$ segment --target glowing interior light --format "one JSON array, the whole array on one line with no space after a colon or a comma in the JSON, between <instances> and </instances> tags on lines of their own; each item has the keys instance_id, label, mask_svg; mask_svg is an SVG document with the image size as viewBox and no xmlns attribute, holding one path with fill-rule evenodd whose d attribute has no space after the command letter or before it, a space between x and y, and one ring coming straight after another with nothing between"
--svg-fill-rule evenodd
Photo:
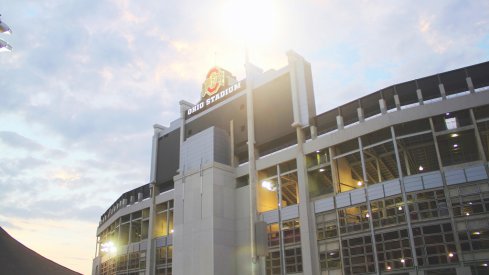
<instances>
[{"instance_id":1,"label":"glowing interior light","mask_svg":"<svg viewBox=\"0 0 489 275\"><path fill-rule=\"evenodd\" d=\"M316 153L320 153L319 149L318 151L317 149Z\"/></svg>"},{"instance_id":2,"label":"glowing interior light","mask_svg":"<svg viewBox=\"0 0 489 275\"><path fill-rule=\"evenodd\" d=\"M369 214L368 213L364 216L367 218L369 218Z\"/></svg>"},{"instance_id":3,"label":"glowing interior light","mask_svg":"<svg viewBox=\"0 0 489 275\"><path fill-rule=\"evenodd\" d=\"M402 206L399 206L398 209L399 211L403 210Z\"/></svg>"},{"instance_id":4,"label":"glowing interior light","mask_svg":"<svg viewBox=\"0 0 489 275\"><path fill-rule=\"evenodd\" d=\"M454 133L450 135L453 139L454 138L460 136L456 133Z\"/></svg>"},{"instance_id":5,"label":"glowing interior light","mask_svg":"<svg viewBox=\"0 0 489 275\"><path fill-rule=\"evenodd\" d=\"M489 264L486 263L482 264L482 266L487 267L488 265Z\"/></svg>"},{"instance_id":6,"label":"glowing interior light","mask_svg":"<svg viewBox=\"0 0 489 275\"><path fill-rule=\"evenodd\" d=\"M453 147L456 148L458 147L458 144L454 144Z\"/></svg>"},{"instance_id":7,"label":"glowing interior light","mask_svg":"<svg viewBox=\"0 0 489 275\"><path fill-rule=\"evenodd\" d=\"M470 205L472 205L472 202L467 203Z\"/></svg>"},{"instance_id":8,"label":"glowing interior light","mask_svg":"<svg viewBox=\"0 0 489 275\"><path fill-rule=\"evenodd\" d=\"M401 259L401 261L400 259L401 263L405 263L405 259Z\"/></svg>"},{"instance_id":9,"label":"glowing interior light","mask_svg":"<svg viewBox=\"0 0 489 275\"><path fill-rule=\"evenodd\" d=\"M471 214L467 212L466 211L465 215L468 216Z\"/></svg>"},{"instance_id":10,"label":"glowing interior light","mask_svg":"<svg viewBox=\"0 0 489 275\"><path fill-rule=\"evenodd\" d=\"M387 266L387 270L391 270L391 266Z\"/></svg>"},{"instance_id":11,"label":"glowing interior light","mask_svg":"<svg viewBox=\"0 0 489 275\"><path fill-rule=\"evenodd\" d=\"M472 233L475 235L480 235L481 233L477 231L477 232Z\"/></svg>"},{"instance_id":12,"label":"glowing interior light","mask_svg":"<svg viewBox=\"0 0 489 275\"><path fill-rule=\"evenodd\" d=\"M449 116L451 114L448 112L447 111L446 116Z\"/></svg>"},{"instance_id":13,"label":"glowing interior light","mask_svg":"<svg viewBox=\"0 0 489 275\"><path fill-rule=\"evenodd\" d=\"M362 186L363 182L362 184L362 181L358 181L357 184L358 186Z\"/></svg>"},{"instance_id":14,"label":"glowing interior light","mask_svg":"<svg viewBox=\"0 0 489 275\"><path fill-rule=\"evenodd\" d=\"M171 233L173 234L174 233L174 229L171 229L170 232Z\"/></svg>"},{"instance_id":15,"label":"glowing interior light","mask_svg":"<svg viewBox=\"0 0 489 275\"><path fill-rule=\"evenodd\" d=\"M418 169L419 171L423 171L424 169L424 167L420 165Z\"/></svg>"},{"instance_id":16,"label":"glowing interior light","mask_svg":"<svg viewBox=\"0 0 489 275\"><path fill-rule=\"evenodd\" d=\"M276 191L276 187L272 182L265 180L263 181L262 182L262 187L270 191Z\"/></svg>"},{"instance_id":17,"label":"glowing interior light","mask_svg":"<svg viewBox=\"0 0 489 275\"><path fill-rule=\"evenodd\" d=\"M326 170L322 168L318 170L320 171L318 172L324 172Z\"/></svg>"},{"instance_id":18,"label":"glowing interior light","mask_svg":"<svg viewBox=\"0 0 489 275\"><path fill-rule=\"evenodd\" d=\"M451 251L448 255L449 257L453 257L454 255Z\"/></svg>"}]
</instances>

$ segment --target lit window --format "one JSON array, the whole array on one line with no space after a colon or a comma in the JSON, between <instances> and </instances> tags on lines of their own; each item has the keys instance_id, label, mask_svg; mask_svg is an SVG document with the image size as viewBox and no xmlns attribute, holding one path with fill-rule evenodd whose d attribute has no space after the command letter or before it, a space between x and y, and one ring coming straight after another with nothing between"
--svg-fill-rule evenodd
<instances>
[{"instance_id":1,"label":"lit window","mask_svg":"<svg viewBox=\"0 0 489 275\"><path fill-rule=\"evenodd\" d=\"M445 118L445 122L446 128L449 130L458 128L457 127L457 120L454 116L453 118Z\"/></svg>"}]
</instances>

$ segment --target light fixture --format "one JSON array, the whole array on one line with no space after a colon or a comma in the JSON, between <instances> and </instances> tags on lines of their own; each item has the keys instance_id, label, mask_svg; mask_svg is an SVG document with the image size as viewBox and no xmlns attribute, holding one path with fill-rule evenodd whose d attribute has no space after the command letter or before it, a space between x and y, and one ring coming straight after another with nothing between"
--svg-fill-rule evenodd
<instances>
[{"instance_id":1,"label":"light fixture","mask_svg":"<svg viewBox=\"0 0 489 275\"><path fill-rule=\"evenodd\" d=\"M448 112L447 111L446 116L449 116L451 114Z\"/></svg>"},{"instance_id":2,"label":"light fixture","mask_svg":"<svg viewBox=\"0 0 489 275\"><path fill-rule=\"evenodd\" d=\"M478 231L472 233L475 235L479 235L482 234Z\"/></svg>"},{"instance_id":3,"label":"light fixture","mask_svg":"<svg viewBox=\"0 0 489 275\"><path fill-rule=\"evenodd\" d=\"M12 46L5 41L1 39L0 40L0 52L8 52L12 51Z\"/></svg>"},{"instance_id":4,"label":"light fixture","mask_svg":"<svg viewBox=\"0 0 489 275\"><path fill-rule=\"evenodd\" d=\"M402 262L400 263L405 263L405 259L402 258L400 261Z\"/></svg>"},{"instance_id":5,"label":"light fixture","mask_svg":"<svg viewBox=\"0 0 489 275\"><path fill-rule=\"evenodd\" d=\"M326 170L322 168L321 169L320 167L319 172L324 172Z\"/></svg>"},{"instance_id":6,"label":"light fixture","mask_svg":"<svg viewBox=\"0 0 489 275\"><path fill-rule=\"evenodd\" d=\"M316 153L320 153L320 150L316 150Z\"/></svg>"},{"instance_id":7,"label":"light fixture","mask_svg":"<svg viewBox=\"0 0 489 275\"><path fill-rule=\"evenodd\" d=\"M11 34L12 32L10 28L6 23L1 21L1 18L0 20L0 33Z\"/></svg>"},{"instance_id":8,"label":"light fixture","mask_svg":"<svg viewBox=\"0 0 489 275\"><path fill-rule=\"evenodd\" d=\"M454 149L455 148L458 148L459 145L457 144L453 144Z\"/></svg>"},{"instance_id":9,"label":"light fixture","mask_svg":"<svg viewBox=\"0 0 489 275\"><path fill-rule=\"evenodd\" d=\"M368 213L364 216L367 218L369 218L369 214Z\"/></svg>"},{"instance_id":10,"label":"light fixture","mask_svg":"<svg viewBox=\"0 0 489 275\"><path fill-rule=\"evenodd\" d=\"M277 188L275 184L270 181L267 180L263 180L261 184L263 188L267 189L269 191L276 191Z\"/></svg>"},{"instance_id":11,"label":"light fixture","mask_svg":"<svg viewBox=\"0 0 489 275\"><path fill-rule=\"evenodd\" d=\"M336 253L333 252L330 252L329 255L332 256Z\"/></svg>"},{"instance_id":12,"label":"light fixture","mask_svg":"<svg viewBox=\"0 0 489 275\"><path fill-rule=\"evenodd\" d=\"M471 205L474 203L470 202L467 204Z\"/></svg>"},{"instance_id":13,"label":"light fixture","mask_svg":"<svg viewBox=\"0 0 489 275\"><path fill-rule=\"evenodd\" d=\"M468 216L471 214L468 212L466 212L465 215Z\"/></svg>"},{"instance_id":14,"label":"light fixture","mask_svg":"<svg viewBox=\"0 0 489 275\"><path fill-rule=\"evenodd\" d=\"M387 266L386 270L387 268L387 270L391 270L391 266Z\"/></svg>"},{"instance_id":15,"label":"light fixture","mask_svg":"<svg viewBox=\"0 0 489 275\"><path fill-rule=\"evenodd\" d=\"M489 264L486 263L482 264L482 266L487 267L488 265Z\"/></svg>"},{"instance_id":16,"label":"light fixture","mask_svg":"<svg viewBox=\"0 0 489 275\"><path fill-rule=\"evenodd\" d=\"M449 136L453 138L460 136L456 133L454 133Z\"/></svg>"},{"instance_id":17,"label":"light fixture","mask_svg":"<svg viewBox=\"0 0 489 275\"><path fill-rule=\"evenodd\" d=\"M424 169L424 167L420 165L418 169L419 171L423 171Z\"/></svg>"},{"instance_id":18,"label":"light fixture","mask_svg":"<svg viewBox=\"0 0 489 275\"><path fill-rule=\"evenodd\" d=\"M453 257L454 257L454 255L451 251L448 255L450 258Z\"/></svg>"},{"instance_id":19,"label":"light fixture","mask_svg":"<svg viewBox=\"0 0 489 275\"><path fill-rule=\"evenodd\" d=\"M358 181L357 184L358 186L362 186L363 182L362 184L362 181Z\"/></svg>"},{"instance_id":20,"label":"light fixture","mask_svg":"<svg viewBox=\"0 0 489 275\"><path fill-rule=\"evenodd\" d=\"M402 206L399 206L398 209L400 211L404 210L403 209Z\"/></svg>"},{"instance_id":21,"label":"light fixture","mask_svg":"<svg viewBox=\"0 0 489 275\"><path fill-rule=\"evenodd\" d=\"M174 233L174 229L171 229L170 232L172 235Z\"/></svg>"}]
</instances>

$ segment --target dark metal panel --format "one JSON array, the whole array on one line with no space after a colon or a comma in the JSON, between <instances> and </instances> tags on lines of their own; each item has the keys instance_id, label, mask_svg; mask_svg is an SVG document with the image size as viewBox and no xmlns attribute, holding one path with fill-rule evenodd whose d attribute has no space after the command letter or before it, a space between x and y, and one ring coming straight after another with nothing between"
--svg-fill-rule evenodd
<instances>
[{"instance_id":1,"label":"dark metal panel","mask_svg":"<svg viewBox=\"0 0 489 275\"><path fill-rule=\"evenodd\" d=\"M290 86L290 79L289 74L285 74L253 91L254 109L254 118L256 146L260 151L265 150L259 154L263 155L265 151L269 152L285 147L290 141L288 138L282 139L291 134L295 134L295 129L291 126L293 122L293 117L292 96Z\"/></svg>"},{"instance_id":2,"label":"dark metal panel","mask_svg":"<svg viewBox=\"0 0 489 275\"><path fill-rule=\"evenodd\" d=\"M443 83L445 89L446 95L449 95L467 91L468 89L466 81L466 76L465 69L460 69L452 71L443 73L439 75L440 77L441 83Z\"/></svg>"},{"instance_id":3,"label":"dark metal panel","mask_svg":"<svg viewBox=\"0 0 489 275\"><path fill-rule=\"evenodd\" d=\"M177 173L179 167L180 139L180 128L179 128L159 138L158 143L156 171L156 182L159 184L165 183L172 180Z\"/></svg>"},{"instance_id":4,"label":"dark metal panel","mask_svg":"<svg viewBox=\"0 0 489 275\"><path fill-rule=\"evenodd\" d=\"M438 76L434 75L436 76L431 76L419 79L417 81L418 86L421 90L423 97L424 100L428 100L441 97L441 93L440 93L438 85L439 85Z\"/></svg>"},{"instance_id":5,"label":"dark metal panel","mask_svg":"<svg viewBox=\"0 0 489 275\"><path fill-rule=\"evenodd\" d=\"M479 88L489 86L489 62L485 62L480 64L474 65L467 68L468 74L472 79L473 85L474 83L474 88Z\"/></svg>"},{"instance_id":6,"label":"dark metal panel","mask_svg":"<svg viewBox=\"0 0 489 275\"><path fill-rule=\"evenodd\" d=\"M359 107L358 101L356 100L351 102L350 102L340 107L340 114L342 115L343 119L344 125L348 125L359 121L358 116L357 108Z\"/></svg>"},{"instance_id":7,"label":"dark metal panel","mask_svg":"<svg viewBox=\"0 0 489 275\"><path fill-rule=\"evenodd\" d=\"M408 82L403 83L396 85L395 84L395 89L399 98L401 106L409 105L410 104L417 103L418 99L416 91L417 90L416 83L415 81L410 81Z\"/></svg>"},{"instance_id":8,"label":"dark metal panel","mask_svg":"<svg viewBox=\"0 0 489 275\"><path fill-rule=\"evenodd\" d=\"M381 95L378 91L369 95L365 96L360 99L360 103L363 109L364 113L364 118L367 118L381 113L379 103L380 98L381 100Z\"/></svg>"},{"instance_id":9,"label":"dark metal panel","mask_svg":"<svg viewBox=\"0 0 489 275\"><path fill-rule=\"evenodd\" d=\"M339 114L338 109L334 109L329 111L328 111L316 116L315 120L315 124L317 127L317 131L319 135L322 134L332 131L337 129L337 123L336 118Z\"/></svg>"}]
</instances>

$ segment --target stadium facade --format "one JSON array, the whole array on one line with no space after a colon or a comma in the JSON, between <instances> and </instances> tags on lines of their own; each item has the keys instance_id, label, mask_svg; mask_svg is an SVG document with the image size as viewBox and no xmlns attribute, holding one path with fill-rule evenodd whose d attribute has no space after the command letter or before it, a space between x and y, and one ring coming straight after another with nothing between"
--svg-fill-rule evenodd
<instances>
[{"instance_id":1,"label":"stadium facade","mask_svg":"<svg viewBox=\"0 0 489 275\"><path fill-rule=\"evenodd\" d=\"M316 114L310 64L295 52L287 52L288 64L281 69L264 72L251 64L246 64L246 79L238 81L228 72L219 68L211 68L202 87L202 100L196 104L180 101L181 117L166 127L155 125L149 183L122 194L102 216L97 232L97 249L93 264L93 274L398 274L489 274L489 185L488 172L489 142L489 62L466 67L394 85L357 99L320 114Z\"/></svg>"}]
</instances>

